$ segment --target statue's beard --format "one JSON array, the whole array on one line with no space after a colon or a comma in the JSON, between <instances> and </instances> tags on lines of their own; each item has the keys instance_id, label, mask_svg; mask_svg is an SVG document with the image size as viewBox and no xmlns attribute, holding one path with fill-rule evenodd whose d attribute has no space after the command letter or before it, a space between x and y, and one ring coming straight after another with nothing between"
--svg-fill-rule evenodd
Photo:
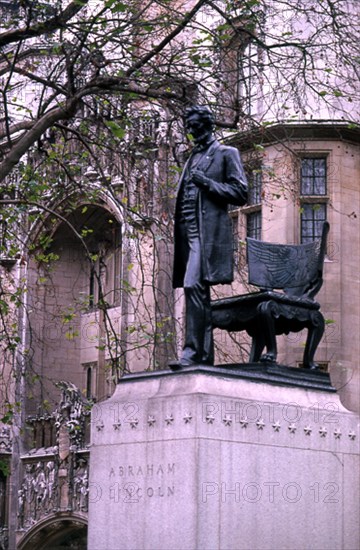
<instances>
[{"instance_id":1,"label":"statue's beard","mask_svg":"<svg viewBox=\"0 0 360 550\"><path fill-rule=\"evenodd\" d=\"M194 141L196 145L200 145L205 143L210 139L211 135L211 131L209 130L205 130L198 136L194 136Z\"/></svg>"}]
</instances>

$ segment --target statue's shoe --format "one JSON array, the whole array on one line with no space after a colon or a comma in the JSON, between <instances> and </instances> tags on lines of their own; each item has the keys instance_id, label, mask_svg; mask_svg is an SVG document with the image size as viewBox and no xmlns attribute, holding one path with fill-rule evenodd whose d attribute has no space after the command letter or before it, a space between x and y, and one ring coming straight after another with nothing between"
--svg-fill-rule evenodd
<instances>
[{"instance_id":1,"label":"statue's shoe","mask_svg":"<svg viewBox=\"0 0 360 550\"><path fill-rule=\"evenodd\" d=\"M170 364L168 364L171 370L179 370L185 367L190 366L196 365L200 363L198 363L189 359L182 358L178 360L173 360L168 363Z\"/></svg>"}]
</instances>

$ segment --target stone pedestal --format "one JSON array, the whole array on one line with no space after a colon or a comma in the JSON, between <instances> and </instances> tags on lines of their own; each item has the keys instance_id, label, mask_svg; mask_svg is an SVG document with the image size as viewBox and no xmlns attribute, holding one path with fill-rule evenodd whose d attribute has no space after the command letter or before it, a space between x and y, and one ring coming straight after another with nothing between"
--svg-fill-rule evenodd
<instances>
[{"instance_id":1,"label":"stone pedestal","mask_svg":"<svg viewBox=\"0 0 360 550\"><path fill-rule=\"evenodd\" d=\"M306 389L298 384L259 376L243 376L240 371L223 368L198 367L174 373L167 371L130 375L121 380L113 396L108 400L95 406L92 413L92 435L89 494L89 550L151 549L156 550L296 549L329 550L359 548L359 418L342 407L336 394L327 389Z\"/></svg>"}]
</instances>

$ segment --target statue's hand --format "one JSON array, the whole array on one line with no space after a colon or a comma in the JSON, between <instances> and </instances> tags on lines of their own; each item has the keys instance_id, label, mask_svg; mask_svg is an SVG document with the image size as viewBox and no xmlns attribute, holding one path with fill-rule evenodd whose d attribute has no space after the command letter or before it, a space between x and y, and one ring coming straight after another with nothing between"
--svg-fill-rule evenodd
<instances>
[{"instance_id":1,"label":"statue's hand","mask_svg":"<svg viewBox=\"0 0 360 550\"><path fill-rule=\"evenodd\" d=\"M191 171L191 179L195 185L199 187L204 189L208 189L209 185L208 184L208 179L205 175L203 171L198 169L195 169Z\"/></svg>"}]
</instances>

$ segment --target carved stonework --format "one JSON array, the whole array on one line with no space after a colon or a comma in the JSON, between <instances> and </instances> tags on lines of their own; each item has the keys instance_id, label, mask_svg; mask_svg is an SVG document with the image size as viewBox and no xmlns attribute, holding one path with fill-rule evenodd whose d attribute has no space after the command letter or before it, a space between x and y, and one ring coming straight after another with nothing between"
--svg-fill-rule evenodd
<instances>
[{"instance_id":1,"label":"carved stonework","mask_svg":"<svg viewBox=\"0 0 360 550\"><path fill-rule=\"evenodd\" d=\"M0 453L11 453L12 451L12 441L10 427L8 426L4 425L0 426Z\"/></svg>"},{"instance_id":2,"label":"carved stonework","mask_svg":"<svg viewBox=\"0 0 360 550\"><path fill-rule=\"evenodd\" d=\"M18 494L18 529L26 531L39 521L56 512L78 512L87 513L88 507L88 452L86 448L86 423L90 410L90 404L73 384L66 382L61 382L57 385L62 391L61 400L57 409L46 418L42 416L33 417L28 421L38 433L34 441L51 440L51 446L33 448L27 455L22 457L23 467L23 476ZM52 438L47 437L49 427L54 426L52 433ZM42 428L45 434L40 434Z\"/></svg>"},{"instance_id":3,"label":"carved stonework","mask_svg":"<svg viewBox=\"0 0 360 550\"><path fill-rule=\"evenodd\" d=\"M0 550L7 550L8 548L8 530L5 528L0 528Z\"/></svg>"},{"instance_id":4,"label":"carved stonework","mask_svg":"<svg viewBox=\"0 0 360 550\"><path fill-rule=\"evenodd\" d=\"M69 382L61 381L56 386L62 390L62 395L59 407L55 414L55 425L57 432L57 438L59 439L61 427L65 427L69 435L71 445L75 446L75 448L82 448L84 444L85 432L85 427L86 417L89 413L89 403L83 396L79 389L73 384Z\"/></svg>"},{"instance_id":5,"label":"carved stonework","mask_svg":"<svg viewBox=\"0 0 360 550\"><path fill-rule=\"evenodd\" d=\"M72 507L73 511L88 512L88 494L89 490L88 479L88 461L82 458L78 459L78 465L75 471L73 479L72 503Z\"/></svg>"},{"instance_id":6,"label":"carved stonework","mask_svg":"<svg viewBox=\"0 0 360 550\"><path fill-rule=\"evenodd\" d=\"M18 494L18 529L27 530L33 526L40 520L53 513L65 510L69 512L73 511L86 513L88 509L88 457L74 453L70 453L69 458L59 467L58 454L37 461L25 462L29 457L24 458L24 472L22 482Z\"/></svg>"},{"instance_id":7,"label":"carved stonework","mask_svg":"<svg viewBox=\"0 0 360 550\"><path fill-rule=\"evenodd\" d=\"M23 480L18 493L18 512L19 528L24 529L30 528L37 521L51 512L56 511L58 507L58 495L57 490L58 486L57 479L57 466L55 460L40 460L37 462L30 462L25 464L25 470Z\"/></svg>"}]
</instances>

